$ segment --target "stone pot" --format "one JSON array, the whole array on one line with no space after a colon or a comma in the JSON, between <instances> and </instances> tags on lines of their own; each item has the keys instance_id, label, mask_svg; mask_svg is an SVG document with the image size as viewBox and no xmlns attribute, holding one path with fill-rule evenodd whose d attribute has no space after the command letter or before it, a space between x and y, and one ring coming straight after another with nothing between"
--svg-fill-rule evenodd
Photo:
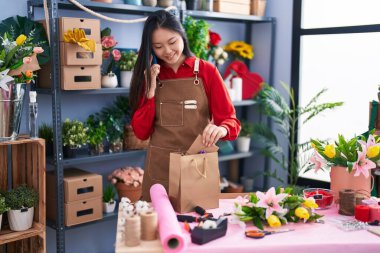
<instances>
[{"instance_id":1,"label":"stone pot","mask_svg":"<svg viewBox=\"0 0 380 253\"><path fill-rule=\"evenodd\" d=\"M120 71L120 86L126 88L130 88L132 76L133 72L131 71Z\"/></svg>"},{"instance_id":2,"label":"stone pot","mask_svg":"<svg viewBox=\"0 0 380 253\"><path fill-rule=\"evenodd\" d=\"M106 213L110 213L114 212L116 205L116 201L113 201L109 202L103 202L103 212Z\"/></svg>"},{"instance_id":3,"label":"stone pot","mask_svg":"<svg viewBox=\"0 0 380 253\"><path fill-rule=\"evenodd\" d=\"M116 187L118 193L119 199L120 201L122 197L126 197L130 199L131 202L135 202L139 200L141 198L142 192L142 186L135 187L132 185L126 185L123 183L119 183L116 183L115 187Z\"/></svg>"},{"instance_id":4,"label":"stone pot","mask_svg":"<svg viewBox=\"0 0 380 253\"><path fill-rule=\"evenodd\" d=\"M104 88L114 88L118 86L118 82L117 77L113 72L111 72L106 75L102 76L101 81L101 87Z\"/></svg>"},{"instance_id":5,"label":"stone pot","mask_svg":"<svg viewBox=\"0 0 380 253\"><path fill-rule=\"evenodd\" d=\"M27 208L16 210L9 210L8 213L8 217L10 228L13 231L23 231L28 229L31 228L33 223L34 207L30 207L32 208Z\"/></svg>"}]
</instances>

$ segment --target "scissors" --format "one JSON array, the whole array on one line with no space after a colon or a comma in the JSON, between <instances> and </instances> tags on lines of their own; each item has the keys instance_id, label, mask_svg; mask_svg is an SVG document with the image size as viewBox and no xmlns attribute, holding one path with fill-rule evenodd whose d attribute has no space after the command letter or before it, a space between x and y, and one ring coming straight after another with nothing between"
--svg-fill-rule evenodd
<instances>
[{"instance_id":1,"label":"scissors","mask_svg":"<svg viewBox=\"0 0 380 253\"><path fill-rule=\"evenodd\" d=\"M260 239L266 236L267 235L275 234L278 233L282 233L287 232L294 231L294 229L283 229L281 230L272 231L264 230L249 230L245 231L245 236L250 238L259 239Z\"/></svg>"}]
</instances>

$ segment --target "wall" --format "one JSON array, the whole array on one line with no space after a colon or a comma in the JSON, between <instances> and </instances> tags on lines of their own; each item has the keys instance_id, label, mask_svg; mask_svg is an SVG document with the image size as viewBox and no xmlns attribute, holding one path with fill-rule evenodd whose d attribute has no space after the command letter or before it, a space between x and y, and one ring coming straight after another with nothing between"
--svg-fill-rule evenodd
<instances>
[{"instance_id":1,"label":"wall","mask_svg":"<svg viewBox=\"0 0 380 253\"><path fill-rule=\"evenodd\" d=\"M291 42L292 0L268 0L267 15L277 19L274 71L274 86L279 88L279 80L290 83ZM112 220L70 230L66 231L66 252L75 253L89 252L96 253L114 252L113 247L115 239L116 220ZM114 95L89 96L77 95L71 96L63 95L62 121L67 117L83 120L91 113L96 112L104 106L109 105L114 100ZM140 42L142 23L130 25L120 24L112 25L113 33L119 42L119 46L124 48L137 48ZM223 39L223 44L231 40L242 40L244 35L243 24L230 24L222 22L209 22L213 24L213 29L221 34ZM79 168L90 170L101 174L106 175L113 169L127 164L134 165L142 165L144 157L137 157L132 160L122 159L117 161L94 164L88 164ZM16 0L10 1L0 0L0 9L6 11L0 12L0 21L12 15L27 16L26 0ZM259 45L265 45L262 39L255 37L255 31L260 32L261 36L268 36L267 32L258 30L266 27L255 27L253 34L253 39L257 56L254 60L252 66L252 71L262 71L265 78L270 74L264 71L266 69L265 62L260 62L262 52ZM39 109L39 122L51 122L51 95L38 95ZM263 160L258 159L258 155L246 160L247 169L243 172L248 176L253 176L254 171L260 171L263 167ZM55 252L55 230L47 228L47 252ZM90 17L86 14L78 11L60 11L60 15L71 16ZM259 188L263 186L264 179L262 176L256 178L255 182ZM137 16L105 14L113 17L131 19ZM26 109L24 112L22 126L22 130L26 130ZM42 19L42 11L40 10L35 14L37 19ZM277 182L269 178L269 186L275 185ZM109 22L102 22L102 27L111 26ZM255 108L249 110L253 116ZM222 174L228 173L224 168Z\"/></svg>"}]
</instances>

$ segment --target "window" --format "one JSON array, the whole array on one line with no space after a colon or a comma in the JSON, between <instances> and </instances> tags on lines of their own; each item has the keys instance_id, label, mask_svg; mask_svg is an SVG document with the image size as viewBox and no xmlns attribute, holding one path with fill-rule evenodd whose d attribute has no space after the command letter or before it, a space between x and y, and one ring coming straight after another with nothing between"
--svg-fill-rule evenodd
<instances>
[{"instance_id":1,"label":"window","mask_svg":"<svg viewBox=\"0 0 380 253\"><path fill-rule=\"evenodd\" d=\"M294 0L294 18L292 82L293 87L298 94L300 106L304 106L317 92L324 88L329 89L318 102L334 102L343 101L345 105L332 111L327 111L304 125L301 125L298 137L300 143L310 140L310 138L329 139L335 140L339 132L347 137L352 137L368 130L369 114L369 102L377 98L377 88L380 83L380 73L378 69L380 65L380 24L380 16L377 12L380 8L380 1L372 0L355 1L351 0ZM316 174L312 171L301 176L306 178L329 181L329 174L320 172Z\"/></svg>"}]
</instances>

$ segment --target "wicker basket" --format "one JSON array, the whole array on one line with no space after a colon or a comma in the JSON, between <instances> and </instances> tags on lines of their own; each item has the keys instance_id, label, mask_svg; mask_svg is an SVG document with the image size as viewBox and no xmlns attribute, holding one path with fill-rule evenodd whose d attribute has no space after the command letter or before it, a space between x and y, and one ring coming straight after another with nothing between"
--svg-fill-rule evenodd
<instances>
[{"instance_id":1,"label":"wicker basket","mask_svg":"<svg viewBox=\"0 0 380 253\"><path fill-rule=\"evenodd\" d=\"M142 186L135 187L132 185L126 185L123 183L118 183L115 185L118 193L119 199L120 201L122 197L126 197L130 199L132 201L130 202L135 202L139 200L141 198L142 192Z\"/></svg>"},{"instance_id":2,"label":"wicker basket","mask_svg":"<svg viewBox=\"0 0 380 253\"><path fill-rule=\"evenodd\" d=\"M141 140L136 137L130 125L126 125L124 129L124 150L130 150L147 149L147 148L149 144L149 139L147 140Z\"/></svg>"}]
</instances>

